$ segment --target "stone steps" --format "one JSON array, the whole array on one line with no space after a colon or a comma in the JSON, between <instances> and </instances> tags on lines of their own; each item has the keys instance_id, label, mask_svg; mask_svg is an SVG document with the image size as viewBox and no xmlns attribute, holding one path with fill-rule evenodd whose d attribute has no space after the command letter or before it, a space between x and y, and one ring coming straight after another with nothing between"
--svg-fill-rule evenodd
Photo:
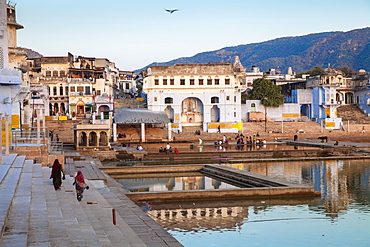
<instances>
[{"instance_id":1,"label":"stone steps","mask_svg":"<svg viewBox=\"0 0 370 247\"><path fill-rule=\"evenodd\" d=\"M338 107L338 117L342 118L343 123L345 123L348 121L352 122L350 123L363 124L370 124L370 117L369 117L360 109L357 106L353 105L340 105L342 106Z\"/></svg>"},{"instance_id":2,"label":"stone steps","mask_svg":"<svg viewBox=\"0 0 370 247\"><path fill-rule=\"evenodd\" d=\"M27 160L21 156L12 156L12 160L7 157L6 164L1 164L5 174L0 184L1 199L0 204L0 222L2 231L0 237L0 246L139 246L182 246L153 220L148 217L143 210L138 207L124 195L124 190L116 187L116 183L110 178L109 184L115 184L109 188L103 180L91 180L85 179L90 188L84 192L84 197L81 202L77 200L72 176L67 175L62 185L61 190L55 191L50 176L51 169L40 164L33 164L33 160ZM112 208L116 209L116 225L113 224Z\"/></svg>"},{"instance_id":3,"label":"stone steps","mask_svg":"<svg viewBox=\"0 0 370 247\"><path fill-rule=\"evenodd\" d=\"M0 166L2 171L2 178L0 182L0 193L1 197L0 204L0 239L6 229L6 225L9 218L9 212L12 206L14 194L16 193L16 189L18 185L21 174L22 169L18 161L23 159L23 157L18 157L15 155L10 155L8 156L3 156L3 162ZM15 164L15 159L17 161Z\"/></svg>"}]
</instances>

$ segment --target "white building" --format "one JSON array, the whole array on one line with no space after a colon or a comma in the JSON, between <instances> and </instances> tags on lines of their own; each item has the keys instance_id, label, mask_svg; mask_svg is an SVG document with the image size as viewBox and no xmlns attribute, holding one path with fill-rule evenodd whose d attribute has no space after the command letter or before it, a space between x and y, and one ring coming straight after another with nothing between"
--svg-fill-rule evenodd
<instances>
[{"instance_id":1,"label":"white building","mask_svg":"<svg viewBox=\"0 0 370 247\"><path fill-rule=\"evenodd\" d=\"M153 66L147 69L144 80L143 90L147 95L147 99L148 109L154 111L165 111L173 125L174 130L182 130L182 126L201 126L204 131L215 132L220 128L223 132L236 132L241 129L241 92L246 89L245 78L245 69L241 64L238 57L236 57L234 64L228 63L192 64L178 64L170 66Z\"/></svg>"},{"instance_id":2,"label":"white building","mask_svg":"<svg viewBox=\"0 0 370 247\"><path fill-rule=\"evenodd\" d=\"M9 52L8 45L9 47L8 36L7 11L7 5L5 0L0 0L0 93L0 113L7 114L12 117L13 128L19 128L20 106L19 102L23 100L24 94L21 88L22 86L22 78L21 71L17 69L9 69Z\"/></svg>"}]
</instances>

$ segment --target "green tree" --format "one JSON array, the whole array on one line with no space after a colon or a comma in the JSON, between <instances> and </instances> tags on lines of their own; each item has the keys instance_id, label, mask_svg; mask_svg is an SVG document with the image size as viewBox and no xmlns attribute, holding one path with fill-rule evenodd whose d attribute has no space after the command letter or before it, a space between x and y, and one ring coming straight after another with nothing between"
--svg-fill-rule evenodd
<instances>
[{"instance_id":1,"label":"green tree","mask_svg":"<svg viewBox=\"0 0 370 247\"><path fill-rule=\"evenodd\" d=\"M263 78L258 78L253 81L253 89L245 93L245 97L244 98L251 100L261 100L261 103L266 107L278 107L283 104L284 96L280 93L281 91L281 87L276 85L270 80Z\"/></svg>"},{"instance_id":2,"label":"green tree","mask_svg":"<svg viewBox=\"0 0 370 247\"><path fill-rule=\"evenodd\" d=\"M352 77L352 76L357 74L357 71L354 69L348 66L340 66L335 69L342 71L343 72L345 77Z\"/></svg>"},{"instance_id":3,"label":"green tree","mask_svg":"<svg viewBox=\"0 0 370 247\"><path fill-rule=\"evenodd\" d=\"M319 66L315 66L314 68L305 72L298 73L296 76L296 78L302 78L302 75L304 74L308 75L307 74L311 76L318 75L322 75L324 74L324 70Z\"/></svg>"}]
</instances>

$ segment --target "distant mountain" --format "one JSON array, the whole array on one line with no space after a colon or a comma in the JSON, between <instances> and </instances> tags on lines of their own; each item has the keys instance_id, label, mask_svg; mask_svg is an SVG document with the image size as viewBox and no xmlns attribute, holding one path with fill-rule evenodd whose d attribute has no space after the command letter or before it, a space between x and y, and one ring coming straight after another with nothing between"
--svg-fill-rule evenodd
<instances>
[{"instance_id":1,"label":"distant mountain","mask_svg":"<svg viewBox=\"0 0 370 247\"><path fill-rule=\"evenodd\" d=\"M166 62L150 64L143 69L153 65L169 65L185 63L206 63L233 62L235 55L238 55L245 68L249 71L252 65L260 67L261 71L266 71L271 68L280 69L283 73L287 72L288 67L292 67L294 72L303 72L318 66L325 68L329 66L333 67L348 66L357 70L362 69L370 72L370 28L358 29L346 32L325 32L293 37L285 37L259 43L241 45L230 47L226 47L219 50L199 53L191 57L184 57Z\"/></svg>"}]
</instances>

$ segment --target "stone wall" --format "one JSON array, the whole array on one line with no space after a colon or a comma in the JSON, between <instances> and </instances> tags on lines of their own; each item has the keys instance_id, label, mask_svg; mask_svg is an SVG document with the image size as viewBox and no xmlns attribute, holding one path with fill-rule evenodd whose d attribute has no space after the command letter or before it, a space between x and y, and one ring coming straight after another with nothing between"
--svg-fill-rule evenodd
<instances>
[{"instance_id":1,"label":"stone wall","mask_svg":"<svg viewBox=\"0 0 370 247\"><path fill-rule=\"evenodd\" d=\"M118 99L114 99L114 109L121 108L144 108L145 106L145 101L137 101L136 99L132 98L122 98Z\"/></svg>"},{"instance_id":2,"label":"stone wall","mask_svg":"<svg viewBox=\"0 0 370 247\"><path fill-rule=\"evenodd\" d=\"M60 136L59 137L59 141L64 142L62 143L73 144L74 142L74 132L72 129L76 124L80 124L80 121L76 120L47 120L45 126L49 128L49 130L53 130L54 136L53 141L56 141L56 135Z\"/></svg>"}]
</instances>

